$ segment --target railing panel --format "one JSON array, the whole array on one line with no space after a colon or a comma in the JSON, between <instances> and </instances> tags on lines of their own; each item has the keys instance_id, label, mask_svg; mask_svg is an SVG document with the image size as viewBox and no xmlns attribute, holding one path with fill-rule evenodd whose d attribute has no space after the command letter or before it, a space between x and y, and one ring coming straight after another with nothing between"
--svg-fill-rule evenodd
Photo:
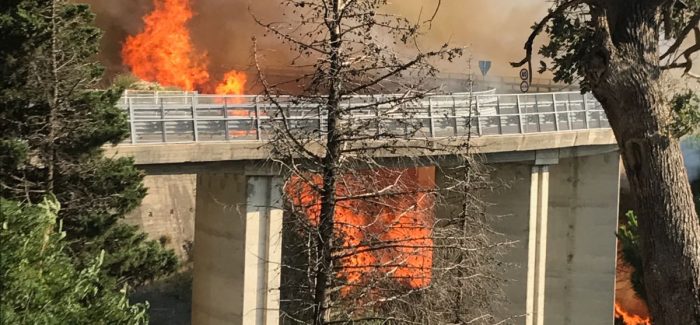
<instances>
[{"instance_id":1,"label":"railing panel","mask_svg":"<svg viewBox=\"0 0 700 325\"><path fill-rule=\"evenodd\" d=\"M198 137L200 141L221 141L226 140L226 128L224 120L197 120L198 133Z\"/></svg>"},{"instance_id":2,"label":"railing panel","mask_svg":"<svg viewBox=\"0 0 700 325\"><path fill-rule=\"evenodd\" d=\"M163 123L160 121L136 121L134 123L135 135L132 135L134 139L134 143L156 143L163 142Z\"/></svg>"},{"instance_id":3,"label":"railing panel","mask_svg":"<svg viewBox=\"0 0 700 325\"><path fill-rule=\"evenodd\" d=\"M492 91L472 94L433 95L420 101L405 102L397 105L384 103L399 95L359 96L349 98L341 104L343 119L341 123L346 123L356 129L359 135L373 135L384 132L396 135L411 135L415 137L443 137L476 135L501 135L538 132L566 131L593 128L608 128L609 124L600 104L590 95L584 96L576 92L532 94L510 94L496 95ZM207 141L238 141L265 140L271 137L271 121L278 123L285 118L290 130L308 132L314 136L323 136L327 130L326 109L321 103L315 104L305 99L304 104L292 97L278 97L264 101L258 96L240 96L200 95L194 93L172 92L139 92L129 91L117 105L128 112L131 134L128 140L135 144L142 143Z\"/></svg>"}]
</instances>

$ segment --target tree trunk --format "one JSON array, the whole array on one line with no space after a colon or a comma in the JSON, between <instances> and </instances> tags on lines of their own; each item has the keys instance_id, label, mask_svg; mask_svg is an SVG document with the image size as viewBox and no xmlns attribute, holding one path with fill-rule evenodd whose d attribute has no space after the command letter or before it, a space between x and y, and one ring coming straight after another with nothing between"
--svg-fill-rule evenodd
<instances>
[{"instance_id":1,"label":"tree trunk","mask_svg":"<svg viewBox=\"0 0 700 325\"><path fill-rule=\"evenodd\" d=\"M337 172L336 164L339 160L341 145L337 128L337 124L340 117L340 111L339 107L342 82L340 72L342 65L340 53L342 43L340 31L340 0L332 0L326 23L329 32L330 50L329 58L330 67L328 85L327 117L328 129L325 157L323 159L323 187L320 200L321 208L319 215L319 223L318 228L319 234L318 243L320 250L319 255L321 259L319 269L316 274L314 298L314 325L325 325L329 319L328 300L328 288L333 276L333 260L332 253L334 239L336 195Z\"/></svg>"},{"instance_id":2,"label":"tree trunk","mask_svg":"<svg viewBox=\"0 0 700 325\"><path fill-rule=\"evenodd\" d=\"M47 99L49 106L49 113L47 118L48 132L46 141L47 143L45 162L47 170L46 185L46 193L54 193L54 184L56 161L56 138L59 91L58 58L59 53L58 34L58 5L57 0L51 2L51 22L52 26L51 39L51 73L52 77L51 84L51 89Z\"/></svg>"},{"instance_id":3,"label":"tree trunk","mask_svg":"<svg viewBox=\"0 0 700 325\"><path fill-rule=\"evenodd\" d=\"M617 15L608 11L605 16L593 17L601 32L598 38L600 44L592 49L586 72L594 94L604 107L619 144L624 164L636 201L636 211L639 216L639 231L646 293L649 306L655 325L700 324L700 222L695 212L692 194L685 169L678 139L671 134L669 126L672 121L671 110L666 98L660 72L658 51L660 14L657 8L647 6L644 2L633 4L622 1Z\"/></svg>"},{"instance_id":4,"label":"tree trunk","mask_svg":"<svg viewBox=\"0 0 700 325\"><path fill-rule=\"evenodd\" d=\"M669 137L656 135L632 140L623 140L622 152L628 176L635 193L639 217L639 226L645 285L647 299L653 315L663 318L654 320L656 324L700 324L700 226L696 215L678 140ZM640 154L647 151L648 155Z\"/></svg>"},{"instance_id":5,"label":"tree trunk","mask_svg":"<svg viewBox=\"0 0 700 325\"><path fill-rule=\"evenodd\" d=\"M635 114L634 118L622 119L616 121L614 126L628 177L636 199L636 211L639 216L639 231L643 264L644 280L648 304L654 319L654 323L659 325L686 324L700 324L700 225L694 209L693 199L685 170L678 140L662 133L646 133L639 124L658 124L659 111L668 108L658 105L649 105L643 109L644 114ZM657 90L649 89L639 89L635 92L640 99ZM618 111L626 108L619 107Z\"/></svg>"}]
</instances>

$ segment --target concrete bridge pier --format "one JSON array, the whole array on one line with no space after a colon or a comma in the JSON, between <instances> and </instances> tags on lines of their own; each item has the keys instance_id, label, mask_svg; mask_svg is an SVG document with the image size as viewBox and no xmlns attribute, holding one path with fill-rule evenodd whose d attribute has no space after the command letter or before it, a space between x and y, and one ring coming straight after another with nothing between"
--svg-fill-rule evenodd
<instances>
[{"instance_id":1,"label":"concrete bridge pier","mask_svg":"<svg viewBox=\"0 0 700 325\"><path fill-rule=\"evenodd\" d=\"M493 177L511 184L495 193L488 194L486 200L493 204L488 210L493 215L501 216L495 228L510 240L516 240L517 244L506 255L504 261L514 266L507 272L506 277L509 281L505 289L508 302L499 313L504 317L516 317L515 324L537 325L550 324L612 324L616 259L616 237L619 190L619 155L615 152L578 156L557 151L536 152L534 162L514 162L494 164Z\"/></svg>"},{"instance_id":2,"label":"concrete bridge pier","mask_svg":"<svg viewBox=\"0 0 700 325\"><path fill-rule=\"evenodd\" d=\"M280 207L281 179L271 175L235 172L203 172L198 174L197 183L194 255L195 259L193 287L192 324L279 324L279 289L281 257L282 211Z\"/></svg>"},{"instance_id":3,"label":"concrete bridge pier","mask_svg":"<svg viewBox=\"0 0 700 325\"><path fill-rule=\"evenodd\" d=\"M616 253L615 234L617 224L619 177L619 157L614 136L610 129L555 131L538 127L538 132L526 132L522 127L519 134L485 135L472 139L473 145L494 169L490 176L509 184L483 196L491 204L486 212L499 217L495 226L507 239L519 241L502 261L515 266L505 276L510 280L505 289L509 302L495 313L504 317L518 316L510 324L612 324ZM140 224L154 236L165 234L172 228L182 229L171 245L180 246L194 236L194 268L192 318L193 324L278 324L282 210L279 209L280 179L272 173L253 170L269 159L269 152L256 141L133 144L107 148L107 155L130 157L147 173L146 183L150 190L141 207L129 217L129 222ZM576 110L558 114L573 122ZM521 123L531 116L546 122L540 115L525 115L520 118ZM560 103L553 95L553 105L559 113ZM593 112L588 112L583 119L589 122ZM184 223L182 227L171 227L170 223Z\"/></svg>"}]
</instances>

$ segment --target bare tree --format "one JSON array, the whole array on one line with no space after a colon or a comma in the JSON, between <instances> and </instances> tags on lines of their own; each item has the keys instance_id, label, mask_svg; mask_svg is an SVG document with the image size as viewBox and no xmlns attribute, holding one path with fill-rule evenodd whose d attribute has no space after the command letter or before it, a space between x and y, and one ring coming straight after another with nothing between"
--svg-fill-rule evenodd
<instances>
[{"instance_id":1,"label":"bare tree","mask_svg":"<svg viewBox=\"0 0 700 325\"><path fill-rule=\"evenodd\" d=\"M557 0L548 14L534 25L532 33L525 44L526 57L513 66L527 65L531 71L533 42L540 33L548 33L549 41L539 52L553 61L552 69L557 79L569 82L579 78L583 91L591 91L605 110L620 147L624 165L636 199L645 285L649 304L655 324L700 324L700 228L679 144L679 136L694 129L686 118L698 113L688 112L696 108L697 95L691 92L671 100L674 96L665 91L663 71L680 68L684 77L697 78L692 72L694 54L700 50L700 3L696 0L687 1L665 0Z\"/></svg>"},{"instance_id":2,"label":"bare tree","mask_svg":"<svg viewBox=\"0 0 700 325\"><path fill-rule=\"evenodd\" d=\"M429 96L441 90L428 84L438 71L433 63L443 60L451 61L461 56L464 49L445 46L432 50L421 50L418 38L436 15L432 10L415 23L382 10L387 0L281 0L289 15L286 23L267 23L255 18L268 32L291 46L292 52L300 54L291 63L301 71L291 82L300 85L291 96L283 91L285 82L270 85L257 64L271 123L263 125L269 135L273 160L284 168L286 206L283 257L282 311L285 322L327 324L359 322L372 323L484 323L494 320L491 310L500 297L497 257L505 245L489 226L478 193L490 187L483 165L469 153L469 133L474 109L470 94L452 97ZM446 124L456 134L463 129L465 138L435 140L435 123Z\"/></svg>"}]
</instances>

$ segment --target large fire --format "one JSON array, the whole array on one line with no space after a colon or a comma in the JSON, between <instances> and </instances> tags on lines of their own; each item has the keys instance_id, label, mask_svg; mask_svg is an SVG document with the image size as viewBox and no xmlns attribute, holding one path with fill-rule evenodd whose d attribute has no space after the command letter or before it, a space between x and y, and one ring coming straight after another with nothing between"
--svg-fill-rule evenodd
<instances>
[{"instance_id":1,"label":"large fire","mask_svg":"<svg viewBox=\"0 0 700 325\"><path fill-rule=\"evenodd\" d=\"M424 193L434 188L434 167L423 167L400 171L387 169L373 172L370 178L351 176L343 177L336 194L340 197L356 195L367 190L367 183L371 181L374 188L388 188L394 184L400 184L405 193L391 195L370 200L358 199L341 200L337 203L335 215L335 233L342 241L342 247L334 253L339 259L342 266L338 276L346 281L342 292L347 293L356 285L368 279L387 276L397 283L414 288L426 287L430 282L432 270L432 246L431 231L434 218L432 209L433 199L431 195ZM313 225L317 225L320 211L319 194L307 183L295 177L287 188L287 193L292 199L294 205L302 208ZM321 178L317 174L311 178L313 183L321 185Z\"/></svg>"},{"instance_id":2,"label":"large fire","mask_svg":"<svg viewBox=\"0 0 700 325\"><path fill-rule=\"evenodd\" d=\"M199 52L195 49L187 25L193 15L189 0L153 0L154 10L142 19L145 26L143 32L137 35L128 37L123 47L122 52L124 64L128 66L134 75L144 80L158 83L164 86L171 86L190 91L196 90L205 91L215 90L217 94L228 94L239 95L243 93L246 81L245 73L233 70L226 73L223 81L214 87L210 82L210 74L207 69L208 60L206 51Z\"/></svg>"},{"instance_id":3,"label":"large fire","mask_svg":"<svg viewBox=\"0 0 700 325\"><path fill-rule=\"evenodd\" d=\"M637 295L634 290L630 278L634 268L625 262L621 254L621 250L618 248L618 260L616 274L615 301L615 318L622 321L624 325L651 325L652 323L646 303L641 299Z\"/></svg>"}]
</instances>

